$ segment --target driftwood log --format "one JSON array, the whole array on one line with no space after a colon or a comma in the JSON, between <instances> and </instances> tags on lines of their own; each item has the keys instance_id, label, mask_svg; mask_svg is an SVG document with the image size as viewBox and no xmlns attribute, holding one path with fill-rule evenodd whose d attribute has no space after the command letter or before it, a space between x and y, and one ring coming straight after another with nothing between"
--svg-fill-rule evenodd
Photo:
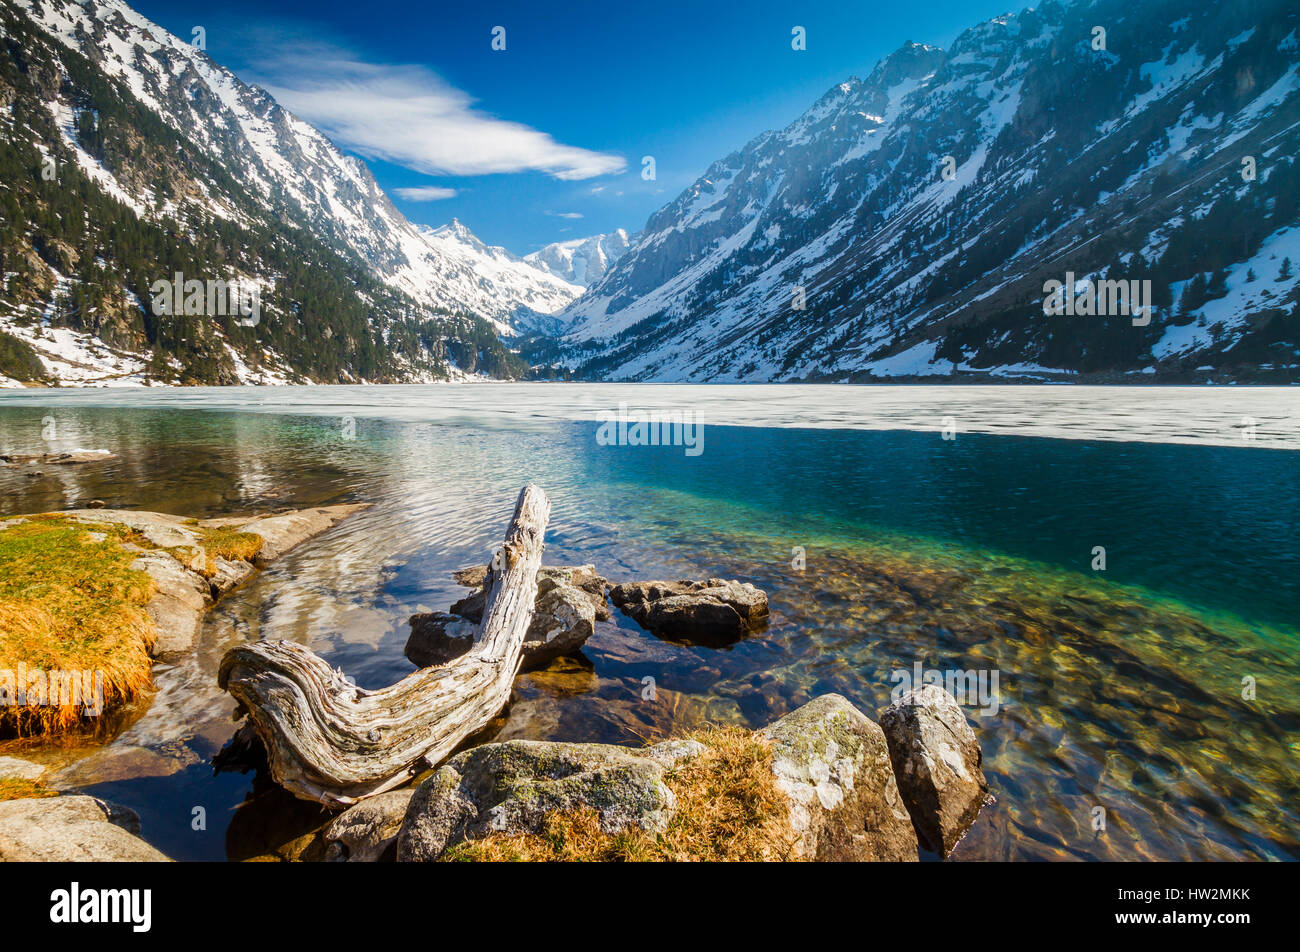
<instances>
[{"instance_id":1,"label":"driftwood log","mask_svg":"<svg viewBox=\"0 0 1300 952\"><path fill-rule=\"evenodd\" d=\"M503 546L495 560L482 621L469 652L444 664L419 670L393 685L376 691L357 687L318 656L297 642L256 642L228 651L219 668L219 685L238 700L266 749L273 778L296 796L334 806L345 806L394 788L447 757L463 739L486 725L507 703L521 659L521 650L532 616L551 502L543 490L531 484L522 490Z\"/></svg>"}]
</instances>

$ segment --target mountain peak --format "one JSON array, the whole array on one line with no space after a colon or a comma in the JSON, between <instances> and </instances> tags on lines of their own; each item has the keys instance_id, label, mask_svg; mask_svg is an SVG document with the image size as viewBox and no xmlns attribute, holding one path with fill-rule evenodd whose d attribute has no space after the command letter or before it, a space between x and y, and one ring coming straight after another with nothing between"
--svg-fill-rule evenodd
<instances>
[{"instance_id":1,"label":"mountain peak","mask_svg":"<svg viewBox=\"0 0 1300 952\"><path fill-rule=\"evenodd\" d=\"M570 283L583 287L591 287L600 281L609 270L629 249L632 243L625 229L620 228L607 234L554 243L526 256L524 260L536 267L543 269Z\"/></svg>"}]
</instances>

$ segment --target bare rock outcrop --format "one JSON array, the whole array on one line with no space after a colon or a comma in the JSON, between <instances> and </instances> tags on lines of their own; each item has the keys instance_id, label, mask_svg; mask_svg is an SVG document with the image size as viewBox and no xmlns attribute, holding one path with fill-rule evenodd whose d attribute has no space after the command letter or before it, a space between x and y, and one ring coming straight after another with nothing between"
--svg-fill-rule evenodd
<instances>
[{"instance_id":1,"label":"bare rock outcrop","mask_svg":"<svg viewBox=\"0 0 1300 952\"><path fill-rule=\"evenodd\" d=\"M982 770L982 750L955 697L937 686L928 685L908 692L879 712L898 786L921 840L931 849L946 858L970 828L989 797L989 787Z\"/></svg>"},{"instance_id":2,"label":"bare rock outcrop","mask_svg":"<svg viewBox=\"0 0 1300 952\"><path fill-rule=\"evenodd\" d=\"M140 827L138 815L126 808L89 796L59 796L46 798L13 800L0 803L0 862L161 862L169 859L139 837Z\"/></svg>"},{"instance_id":3,"label":"bare rock outcrop","mask_svg":"<svg viewBox=\"0 0 1300 952\"><path fill-rule=\"evenodd\" d=\"M297 510L276 515L224 517L198 521L164 513L104 508L72 510L58 514L88 525L103 523L127 525L141 533L149 546L133 547L137 555L132 567L150 574L157 589L146 609L158 632L152 651L154 657L175 656L192 648L198 635L205 610L264 567L299 544L323 532L367 506L363 504L346 504ZM176 553L204 553L203 530L221 528L254 534L262 539L262 548L249 560L204 555L188 562L178 558Z\"/></svg>"},{"instance_id":4,"label":"bare rock outcrop","mask_svg":"<svg viewBox=\"0 0 1300 952\"><path fill-rule=\"evenodd\" d=\"M768 621L769 609L767 594L749 583L713 578L706 581L679 580L675 582L655 581L617 584L610 589L610 597L614 604L644 628L665 639L707 646L725 646L765 627Z\"/></svg>"},{"instance_id":5,"label":"bare rock outcrop","mask_svg":"<svg viewBox=\"0 0 1300 952\"><path fill-rule=\"evenodd\" d=\"M773 742L773 771L790 804L790 825L797 836L795 858L822 861L916 861L918 853L915 832L896 783L884 732L840 694L828 694L816 698L765 728L761 733Z\"/></svg>"}]
</instances>

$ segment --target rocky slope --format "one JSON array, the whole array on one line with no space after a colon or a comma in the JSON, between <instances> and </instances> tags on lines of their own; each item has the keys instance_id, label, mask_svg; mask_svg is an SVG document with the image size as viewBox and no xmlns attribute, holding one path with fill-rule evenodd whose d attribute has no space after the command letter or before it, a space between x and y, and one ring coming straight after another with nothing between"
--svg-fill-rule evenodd
<instances>
[{"instance_id":1,"label":"rocky slope","mask_svg":"<svg viewBox=\"0 0 1300 952\"><path fill-rule=\"evenodd\" d=\"M857 380L917 377L1295 381L1297 375L1300 170L1295 163L1300 126L1300 13L1284 0L1187 4L1165 0L1099 0L1069 4L1048 1L964 31L948 51L907 43L862 79L846 79L785 129L760 136L715 164L684 193L649 219L637 244L561 317L572 324L559 346L536 355L587 378L672 381ZM1044 314L1046 282L1072 278L1081 293L1098 280L1150 281L1152 317Z\"/></svg>"}]
</instances>

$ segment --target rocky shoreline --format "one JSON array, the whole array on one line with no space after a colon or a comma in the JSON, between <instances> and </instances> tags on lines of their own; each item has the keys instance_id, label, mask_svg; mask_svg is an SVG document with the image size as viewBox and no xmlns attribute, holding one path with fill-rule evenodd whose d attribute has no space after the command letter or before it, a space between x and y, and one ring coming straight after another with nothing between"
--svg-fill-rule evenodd
<instances>
[{"instance_id":1,"label":"rocky shoreline","mask_svg":"<svg viewBox=\"0 0 1300 952\"><path fill-rule=\"evenodd\" d=\"M192 654L206 611L291 550L369 506L365 504L346 504L199 520L149 511L91 508L0 519L0 530L49 520L83 529L90 540L107 539L109 529L129 529L131 541L120 542L120 548L131 555L130 570L146 574L153 586L144 608L152 625L153 638L138 647L153 663L172 664ZM29 844L32 859L90 859L70 846L72 853L58 854L57 839L27 839L22 830L30 826L34 837L42 826L98 821L94 809L68 812L67 801L84 800L100 802L116 831L80 840L100 859L166 858L147 855L147 851L114 850L140 831L138 817L124 825L113 818L136 815L131 810L89 797L53 796L63 790L75 790L83 785L82 760L63 767L49 765L42 752L59 750L78 740L76 732L64 736L9 738L8 746L24 756L0 755L0 859L18 857ZM232 538L255 538L244 554L218 554L211 540ZM86 763L149 753L136 748L116 749L110 745L95 749ZM48 824L39 821L47 812L51 818ZM116 715L110 705L102 714ZM92 744L93 735L81 739Z\"/></svg>"},{"instance_id":2,"label":"rocky shoreline","mask_svg":"<svg viewBox=\"0 0 1300 952\"><path fill-rule=\"evenodd\" d=\"M765 859L838 862L914 862L922 848L948 857L990 799L979 746L954 699L940 689L929 687L905 694L872 720L840 695L822 695L762 729L745 733L768 752L765 764L778 795ZM686 738L665 741L643 748L584 743L517 741L481 744L456 755L417 784L370 798L343 811L297 842L291 859L348 862L420 862L467 858L456 851L486 838L527 838L545 832L558 815L590 812L600 833L666 835L689 807L671 784L674 770L709 755L708 741Z\"/></svg>"},{"instance_id":3,"label":"rocky shoreline","mask_svg":"<svg viewBox=\"0 0 1300 952\"><path fill-rule=\"evenodd\" d=\"M901 696L872 719L838 694L823 694L759 730L704 732L639 748L587 743L511 740L469 746L404 785L340 810L302 837L282 859L355 862L448 860L522 858L755 859L830 861L915 861L923 849L948 857L990 799L978 741L953 696L928 686ZM288 550L365 507L333 506L252 517L197 520L124 510L78 510L63 514L87 525L117 523L140 531L154 548L139 551L138 566L158 584L148 612L160 631L153 655L168 660L192 649L204 611ZM767 625L767 594L747 583L722 579L610 583L590 565L538 568L534 609L520 656L520 670L537 670L578 651L614 606L657 638L682 644L724 648ZM0 859L165 860L164 855L139 838L139 820L132 811L95 796L33 796L0 802ZM493 579L492 566L475 566L453 576L471 592L446 611L413 615L406 654L417 667L443 665L471 650ZM197 545L210 529L256 534L262 545L251 557L206 559L198 568L173 553ZM0 757L0 782L42 784L45 767L16 757ZM260 743L244 729L228 749L229 759L264 757ZM548 855L557 828L577 830L568 849L590 849L590 856ZM744 816L746 853L724 825ZM714 793L702 800L692 791L702 776ZM738 750L747 772L737 774Z\"/></svg>"}]
</instances>

